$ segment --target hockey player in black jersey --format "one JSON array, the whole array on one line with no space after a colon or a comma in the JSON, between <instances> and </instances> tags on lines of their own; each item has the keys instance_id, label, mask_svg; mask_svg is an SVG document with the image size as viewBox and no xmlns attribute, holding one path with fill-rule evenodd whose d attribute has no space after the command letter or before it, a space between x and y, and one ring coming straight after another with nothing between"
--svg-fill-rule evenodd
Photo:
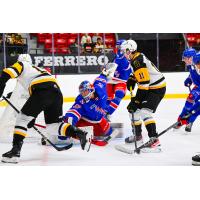
<instances>
[{"instance_id":1,"label":"hockey player in black jersey","mask_svg":"<svg viewBox=\"0 0 200 200\"><path fill-rule=\"evenodd\" d=\"M127 82L127 87L130 91L130 86L134 87L136 83L138 87L136 94L136 96L131 98L131 102L129 104L127 108L129 113L134 113L134 124L136 132L136 137L131 136L125 139L125 143L133 143L135 138L137 141L142 143L142 120L144 124L148 133L149 139L153 139L154 137L155 141L147 150L148 151L160 150L160 144L159 139L156 139L157 136L156 123L151 113L155 113L158 106L160 102L164 96L166 91L166 84L165 79L163 75L147 57L143 54L137 51L137 45L135 41L131 40L126 40L121 46L121 48L129 59L131 66L133 70L133 74L129 78Z\"/></svg>"},{"instance_id":2,"label":"hockey player in black jersey","mask_svg":"<svg viewBox=\"0 0 200 200\"><path fill-rule=\"evenodd\" d=\"M13 145L12 150L2 155L2 162L15 163L19 161L20 154L23 143L23 141L27 134L27 128L30 128L39 114L44 110L44 116L47 130L50 134L64 136L75 137L80 139L81 146L83 150L89 150L92 135L77 128L69 124L62 121L63 111L62 113L63 97L61 91L57 82L55 78L49 73L45 70L32 65L32 61L30 55L26 54L20 54L17 62L13 65L4 69L0 77L0 98L2 95L7 81L12 78L17 78L19 83L22 85L24 89L29 91L30 96L23 106L21 110L16 119L16 124L14 130L13 141Z\"/></svg>"}]
</instances>

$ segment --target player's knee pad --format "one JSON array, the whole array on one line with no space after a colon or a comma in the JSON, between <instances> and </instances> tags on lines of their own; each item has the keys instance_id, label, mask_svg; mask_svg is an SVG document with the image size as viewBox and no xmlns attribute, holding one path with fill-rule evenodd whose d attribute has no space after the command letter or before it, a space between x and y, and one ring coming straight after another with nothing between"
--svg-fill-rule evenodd
<instances>
[{"instance_id":1,"label":"player's knee pad","mask_svg":"<svg viewBox=\"0 0 200 200\"><path fill-rule=\"evenodd\" d=\"M29 116L28 116L24 114L21 112L17 115L16 124L16 126L26 127L26 129L29 123L30 122L35 119L33 118L35 117Z\"/></svg>"},{"instance_id":2,"label":"player's knee pad","mask_svg":"<svg viewBox=\"0 0 200 200\"><path fill-rule=\"evenodd\" d=\"M134 112L136 112L137 109L140 109L140 106L138 102L134 100L136 99L134 98L135 97L131 98L131 102L128 104L127 109L129 113Z\"/></svg>"},{"instance_id":3,"label":"player's knee pad","mask_svg":"<svg viewBox=\"0 0 200 200\"><path fill-rule=\"evenodd\" d=\"M135 121L140 121L141 116L140 109L138 109L134 112L133 116L134 114L134 121L137 122ZM132 122L132 115L133 114L129 113L129 117Z\"/></svg>"},{"instance_id":4,"label":"player's knee pad","mask_svg":"<svg viewBox=\"0 0 200 200\"><path fill-rule=\"evenodd\" d=\"M141 117L143 121L144 121L148 120L153 119L152 112L152 111L148 109L142 108L140 112L141 112Z\"/></svg>"}]
</instances>

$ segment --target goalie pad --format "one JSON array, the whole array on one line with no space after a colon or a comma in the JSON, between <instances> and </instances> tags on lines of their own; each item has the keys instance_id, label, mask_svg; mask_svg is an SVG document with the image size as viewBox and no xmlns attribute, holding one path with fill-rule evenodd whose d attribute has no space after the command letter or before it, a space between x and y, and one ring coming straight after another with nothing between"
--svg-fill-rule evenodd
<instances>
[{"instance_id":1,"label":"goalie pad","mask_svg":"<svg viewBox=\"0 0 200 200\"><path fill-rule=\"evenodd\" d=\"M76 139L68 137L63 136L59 136L58 133L58 128L60 124L56 123L52 124L48 124L45 131L46 131L46 134L50 141L51 140L54 144L59 145L64 145L73 143L74 144L80 144L80 141ZM83 127L77 127L84 131L89 133L89 135L93 135L93 127L91 126L87 126ZM47 141L45 144L43 140L42 139L41 142L44 145L50 145Z\"/></svg>"}]
</instances>

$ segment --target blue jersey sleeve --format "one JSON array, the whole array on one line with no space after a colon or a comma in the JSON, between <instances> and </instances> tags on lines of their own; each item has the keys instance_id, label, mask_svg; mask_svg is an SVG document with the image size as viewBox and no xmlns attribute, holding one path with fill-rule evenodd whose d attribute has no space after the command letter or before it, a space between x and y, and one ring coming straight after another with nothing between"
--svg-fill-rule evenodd
<instances>
[{"instance_id":1,"label":"blue jersey sleeve","mask_svg":"<svg viewBox=\"0 0 200 200\"><path fill-rule=\"evenodd\" d=\"M95 93L96 93L100 101L99 102L98 100L99 104L98 106L102 108L105 108L107 99L107 92L106 88L107 82L107 77L101 74L101 75L96 78L93 84L95 89Z\"/></svg>"},{"instance_id":2,"label":"blue jersey sleeve","mask_svg":"<svg viewBox=\"0 0 200 200\"><path fill-rule=\"evenodd\" d=\"M75 126L80 119L83 114L83 109L81 103L77 100L79 100L78 96L75 102L71 108L67 111L64 117L64 120L71 124Z\"/></svg>"},{"instance_id":3,"label":"blue jersey sleeve","mask_svg":"<svg viewBox=\"0 0 200 200\"><path fill-rule=\"evenodd\" d=\"M191 79L195 86L196 85L198 87L200 87L200 75L195 68L195 66L190 66L189 70Z\"/></svg>"}]
</instances>

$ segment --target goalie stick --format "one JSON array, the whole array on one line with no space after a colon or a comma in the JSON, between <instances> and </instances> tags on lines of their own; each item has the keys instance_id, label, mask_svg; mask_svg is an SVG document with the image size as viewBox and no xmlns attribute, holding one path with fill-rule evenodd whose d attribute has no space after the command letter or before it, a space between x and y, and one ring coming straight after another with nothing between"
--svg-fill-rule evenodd
<instances>
[{"instance_id":1,"label":"goalie stick","mask_svg":"<svg viewBox=\"0 0 200 200\"><path fill-rule=\"evenodd\" d=\"M35 127L35 126L34 124L33 128L40 136L48 142L50 142L48 143L58 151L61 151L70 149L73 145L72 143L68 145L64 146L61 147L57 146L50 141L45 135L38 130L39 129ZM21 113L20 112L7 98L3 96L2 98L14 109L17 113Z\"/></svg>"}]
</instances>

